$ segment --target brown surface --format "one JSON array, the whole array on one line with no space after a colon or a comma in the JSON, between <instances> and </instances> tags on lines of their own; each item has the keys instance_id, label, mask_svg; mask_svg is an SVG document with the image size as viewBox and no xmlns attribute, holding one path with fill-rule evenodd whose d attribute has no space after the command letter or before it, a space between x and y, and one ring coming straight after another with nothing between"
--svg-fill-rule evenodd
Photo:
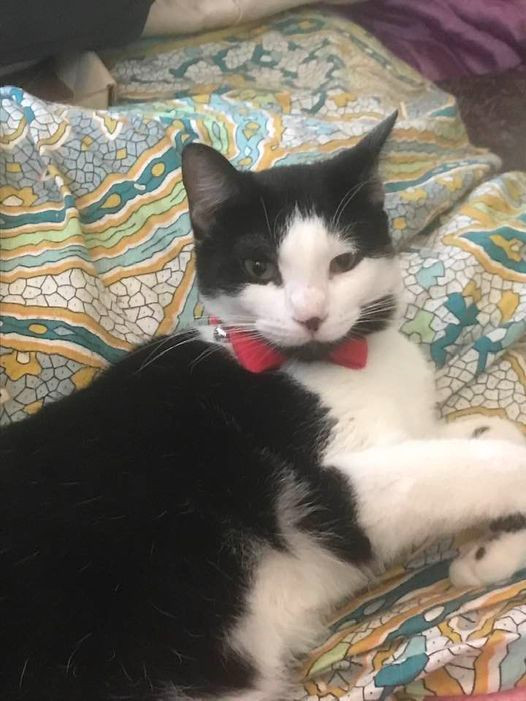
<instances>
[{"instance_id":1,"label":"brown surface","mask_svg":"<svg viewBox=\"0 0 526 701\"><path fill-rule=\"evenodd\" d=\"M59 80L55 74L53 59L49 59L17 72L2 77L2 83L17 86L22 88L29 93L37 97L48 101L63 102L68 102L72 95L72 91Z\"/></svg>"},{"instance_id":2,"label":"brown surface","mask_svg":"<svg viewBox=\"0 0 526 701\"><path fill-rule=\"evenodd\" d=\"M489 148L503 159L503 171L517 169L526 170L526 66L496 75L474 76L440 82L440 87L456 96L462 116L467 128L470 139L475 145Z\"/></svg>"}]
</instances>

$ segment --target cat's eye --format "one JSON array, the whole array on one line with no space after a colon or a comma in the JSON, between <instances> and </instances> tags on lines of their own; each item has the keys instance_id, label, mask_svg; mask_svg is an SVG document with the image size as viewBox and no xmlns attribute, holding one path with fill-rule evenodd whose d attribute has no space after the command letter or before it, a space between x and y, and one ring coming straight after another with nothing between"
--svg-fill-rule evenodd
<instances>
[{"instance_id":1,"label":"cat's eye","mask_svg":"<svg viewBox=\"0 0 526 701\"><path fill-rule=\"evenodd\" d=\"M334 274L342 273L351 270L355 263L355 257L352 253L348 253L340 254L340 255L333 258L330 264L330 272Z\"/></svg>"},{"instance_id":2,"label":"cat's eye","mask_svg":"<svg viewBox=\"0 0 526 701\"><path fill-rule=\"evenodd\" d=\"M262 258L260 259L246 259L242 262L245 269L253 279L259 282L268 282L276 277L276 266L271 262Z\"/></svg>"}]
</instances>

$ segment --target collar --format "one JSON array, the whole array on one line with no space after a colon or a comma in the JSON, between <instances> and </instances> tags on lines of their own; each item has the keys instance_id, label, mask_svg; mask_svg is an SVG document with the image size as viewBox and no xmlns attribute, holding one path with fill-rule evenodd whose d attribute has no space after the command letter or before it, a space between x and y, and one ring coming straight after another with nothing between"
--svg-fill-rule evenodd
<instances>
[{"instance_id":1,"label":"collar","mask_svg":"<svg viewBox=\"0 0 526 701\"><path fill-rule=\"evenodd\" d=\"M234 354L241 365L247 370L256 374L271 370L276 370L291 359L267 343L263 339L255 338L250 334L234 327L225 327L216 317L210 317L210 323L216 326L214 333L216 340L228 341L231 345ZM329 352L327 360L340 366L355 370L363 369L367 365L368 345L365 338L344 340Z\"/></svg>"}]
</instances>

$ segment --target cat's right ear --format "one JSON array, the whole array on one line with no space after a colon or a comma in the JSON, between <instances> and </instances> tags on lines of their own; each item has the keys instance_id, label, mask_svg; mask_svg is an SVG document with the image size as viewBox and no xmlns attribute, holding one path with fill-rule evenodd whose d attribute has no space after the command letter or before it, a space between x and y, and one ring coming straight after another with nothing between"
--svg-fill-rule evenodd
<instances>
[{"instance_id":1,"label":"cat's right ear","mask_svg":"<svg viewBox=\"0 0 526 701\"><path fill-rule=\"evenodd\" d=\"M220 209L228 202L234 199L241 192L241 174L218 151L206 145L197 143L191 143L184 147L182 154L182 176L188 199L189 211L195 238L200 240L211 230Z\"/></svg>"}]
</instances>

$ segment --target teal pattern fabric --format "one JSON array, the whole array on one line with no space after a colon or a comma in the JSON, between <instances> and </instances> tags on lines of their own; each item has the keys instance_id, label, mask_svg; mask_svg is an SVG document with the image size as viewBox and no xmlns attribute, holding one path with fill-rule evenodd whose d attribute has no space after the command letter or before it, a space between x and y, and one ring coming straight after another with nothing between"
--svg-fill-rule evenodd
<instances>
[{"instance_id":1,"label":"teal pattern fabric","mask_svg":"<svg viewBox=\"0 0 526 701\"><path fill-rule=\"evenodd\" d=\"M217 147L240 168L255 169L322 158L348 147L394 108L401 114L381 164L391 229L400 254L405 286L405 307L399 328L420 346L435 365L441 414L449 420L475 414L506 416L520 426L526 426L526 174L496 174L500 163L492 153L470 146L454 100L397 60L362 29L329 12L307 9L280 15L265 22L178 40L145 40L106 57L118 82L119 105L110 111L93 111L42 102L16 88L0 88L0 156L1 304L0 394L2 423L17 420L89 382L106 365L146 338L207 320L195 286L191 231L179 166L183 143L196 139ZM361 594L340 611L327 630L327 640L307 661L295 698L308 700L416 699L447 693L489 692L523 683L526 622L525 581L520 577L487 591L454 591L447 581L447 563L466 539L462 537L415 552L404 566L387 572L372 591Z\"/></svg>"}]
</instances>

